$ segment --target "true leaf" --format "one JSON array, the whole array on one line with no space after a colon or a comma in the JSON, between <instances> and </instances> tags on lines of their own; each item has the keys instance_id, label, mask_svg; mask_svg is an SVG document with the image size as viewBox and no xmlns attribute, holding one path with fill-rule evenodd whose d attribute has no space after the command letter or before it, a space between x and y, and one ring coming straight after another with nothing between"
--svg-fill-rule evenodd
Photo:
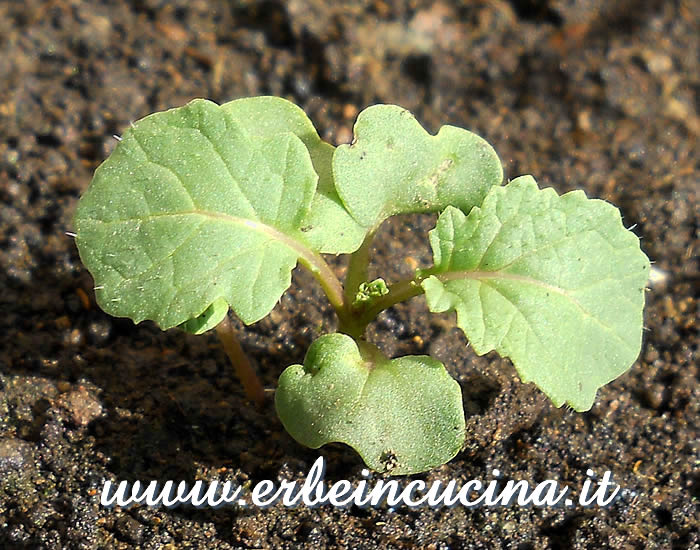
<instances>
[{"instance_id":1,"label":"true leaf","mask_svg":"<svg viewBox=\"0 0 700 550\"><path fill-rule=\"evenodd\" d=\"M494 350L511 359L524 382L532 381L546 393L557 406L567 403L577 410L588 410L593 404L597 389L626 371L638 356L641 344L644 289L649 270L649 261L640 248L638 237L623 227L619 211L605 201L588 199L581 190L558 196L553 189L539 190L532 176L523 176L503 187L491 189L480 208L475 208L467 215L455 208L448 208L440 217L430 236L436 266L422 283L431 312L456 311L459 324L478 355Z\"/></svg>"},{"instance_id":2,"label":"true leaf","mask_svg":"<svg viewBox=\"0 0 700 550\"><path fill-rule=\"evenodd\" d=\"M502 167L494 150L484 139L463 129L451 126L443 126L436 136L429 135L407 110L392 105L376 105L366 109L359 115L354 128L355 137L352 144L338 146L333 158L333 173L338 194L349 211L360 224L372 228L378 226L384 219L395 214L440 211L450 204L467 212L473 207L480 204L489 188L502 183Z\"/></svg>"},{"instance_id":3,"label":"true leaf","mask_svg":"<svg viewBox=\"0 0 700 550\"><path fill-rule=\"evenodd\" d=\"M369 282L364 282L359 285L358 291L353 301L353 306L359 309L360 306L371 303L374 299L389 293L389 290L384 279L379 278Z\"/></svg>"},{"instance_id":4,"label":"true leaf","mask_svg":"<svg viewBox=\"0 0 700 550\"><path fill-rule=\"evenodd\" d=\"M216 302L220 316L222 300L231 305L244 323L251 323L265 316L290 284L291 272L299 257L309 253L302 228L315 192L317 177L305 145L292 132L266 139L250 137L240 124L217 105L205 100L196 100L183 107L147 116L128 129L110 157L97 169L93 181L79 203L74 221L81 258L95 278L97 299L102 308L113 315L130 317L136 322L150 318L166 329L194 319Z\"/></svg>"},{"instance_id":5,"label":"true leaf","mask_svg":"<svg viewBox=\"0 0 700 550\"><path fill-rule=\"evenodd\" d=\"M424 471L442 464L454 457L460 449L465 437L465 425L460 387L449 375L441 363L427 356L410 356L389 360L370 344L361 343L361 349L350 336L338 333L320 337L309 349L303 365L291 365L281 375L276 393L276 409L287 431L300 443L315 449L329 442L342 442L354 448L372 470L397 474L408 474Z\"/></svg>"},{"instance_id":6,"label":"true leaf","mask_svg":"<svg viewBox=\"0 0 700 550\"><path fill-rule=\"evenodd\" d=\"M222 109L232 116L250 135L269 138L289 132L299 137L309 151L314 168L319 176L317 189L310 209L302 224L307 241L314 249L324 253L349 253L355 251L361 244L366 232L348 213L337 194L333 181L331 162L335 148L320 138L312 123L302 109L296 105L282 98L271 96L238 99L221 105Z\"/></svg>"}]
</instances>

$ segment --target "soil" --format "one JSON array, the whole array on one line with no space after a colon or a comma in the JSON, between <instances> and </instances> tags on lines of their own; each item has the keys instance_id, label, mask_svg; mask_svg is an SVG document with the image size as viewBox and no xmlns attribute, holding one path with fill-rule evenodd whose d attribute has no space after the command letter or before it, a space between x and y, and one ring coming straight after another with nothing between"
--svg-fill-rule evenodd
<instances>
[{"instance_id":1,"label":"soil","mask_svg":"<svg viewBox=\"0 0 700 550\"><path fill-rule=\"evenodd\" d=\"M697 4L690 1L484 0L465 3L367 0L334 3L317 0L215 2L7 0L0 5L0 548L368 548L669 549L700 548L699 392L697 315L698 251L698 23ZM107 316L95 305L91 279L80 262L69 233L76 201L129 122L200 96L220 102L261 93L285 96L306 109L325 140L348 143L357 111L374 103L395 103L410 109L431 132L446 123L473 129L496 147L509 177L530 173L559 192L578 189L617 204L655 264L647 299L644 344L640 358L627 373L601 390L592 411L581 414L553 407L538 390L519 381L511 364L494 354L477 358L450 316L429 315L422 297L385 312L370 329L370 338L390 356L429 353L442 361L463 387L468 433L464 450L447 465L415 477L426 481L488 479L495 467L508 479L555 480L579 489L589 467L599 475L608 470L625 491L612 507L439 509L232 508L210 509L101 508L98 497L104 480L230 480L236 483L303 478L320 453L328 460L327 480L360 481L363 465L352 450L337 444L315 451L299 446L285 433L270 404L262 411L249 406L213 334L191 336ZM332 311L311 276L295 271L294 284L268 318L242 331L242 343L255 361L267 388L273 389L283 367L301 361L311 340L336 326ZM378 237L372 270L389 280L408 275L415 264L430 265L426 234L434 222L432 215L388 221ZM330 258L341 276L345 260Z\"/></svg>"}]
</instances>

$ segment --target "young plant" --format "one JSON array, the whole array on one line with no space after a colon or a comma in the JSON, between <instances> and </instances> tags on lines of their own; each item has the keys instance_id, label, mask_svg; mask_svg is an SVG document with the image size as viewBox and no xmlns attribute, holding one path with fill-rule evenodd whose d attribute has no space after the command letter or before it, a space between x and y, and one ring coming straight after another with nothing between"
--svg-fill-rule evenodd
<instances>
[{"instance_id":1,"label":"young plant","mask_svg":"<svg viewBox=\"0 0 700 550\"><path fill-rule=\"evenodd\" d=\"M323 335L310 346L303 365L292 365L282 373L274 400L284 427L299 442L315 449L329 442L343 442L355 449L371 469L394 474L419 473L447 462L459 452L466 435L461 390L440 362L424 355L390 359L362 337L367 326L383 309L423 293L432 312L457 311L457 323L478 355L494 350L511 359L524 382L533 382L556 404L584 411L592 407L597 389L627 371L640 352L644 291L650 265L635 235L623 227L619 211L605 201L588 199L581 190L560 196L551 189L539 189L532 176L519 177L502 186L502 168L496 153L480 136L446 125L434 137L426 132L408 111L392 105L370 106L357 117L352 144L334 147L322 141L302 109L281 98L257 96L220 105L202 99L133 123L108 159L96 171L92 183L80 201L74 221L81 258L94 277L97 301L107 313L199 333L215 328L253 399L262 400L262 390L236 341L227 316L230 307L246 325L266 317L291 283L291 272L299 262L315 276L338 315L338 333ZM387 285L383 279L368 281L367 270L372 240L378 228L388 217L419 212L439 212L437 226L429 233L435 265L417 271L412 278ZM344 287L321 255L351 253Z\"/></svg>"}]
</instances>

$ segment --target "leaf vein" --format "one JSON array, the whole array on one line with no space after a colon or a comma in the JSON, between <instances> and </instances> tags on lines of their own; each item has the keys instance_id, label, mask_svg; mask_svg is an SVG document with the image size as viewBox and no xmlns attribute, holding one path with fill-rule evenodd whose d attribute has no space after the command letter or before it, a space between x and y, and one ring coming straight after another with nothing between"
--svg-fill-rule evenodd
<instances>
[{"instance_id":1,"label":"leaf vein","mask_svg":"<svg viewBox=\"0 0 700 550\"><path fill-rule=\"evenodd\" d=\"M200 128L194 127L192 129L201 134L210 144L214 152L220 159L229 175L230 178L233 185L239 192L249 209L249 215L255 219L260 219L255 208L238 180L234 176L232 171L228 163L212 138L201 130ZM248 168L252 162L252 153L247 164Z\"/></svg>"},{"instance_id":2,"label":"leaf vein","mask_svg":"<svg viewBox=\"0 0 700 550\"><path fill-rule=\"evenodd\" d=\"M183 179L170 167L154 160L150 155L139 139L137 131L132 131L131 135L133 136L135 141L146 157L148 163L149 163L164 169L172 175L184 191L190 202L192 207L199 208L190 190L186 186Z\"/></svg>"}]
</instances>

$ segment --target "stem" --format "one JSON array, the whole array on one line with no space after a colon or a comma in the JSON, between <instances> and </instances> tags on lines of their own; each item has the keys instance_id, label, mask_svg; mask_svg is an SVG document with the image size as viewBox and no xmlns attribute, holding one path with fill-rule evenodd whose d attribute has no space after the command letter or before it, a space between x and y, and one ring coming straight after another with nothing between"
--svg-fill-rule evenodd
<instances>
[{"instance_id":1,"label":"stem","mask_svg":"<svg viewBox=\"0 0 700 550\"><path fill-rule=\"evenodd\" d=\"M243 349L237 337L227 314L221 322L216 327L216 333L237 375L241 382L247 397L261 408L265 400L264 389L255 371Z\"/></svg>"},{"instance_id":2,"label":"stem","mask_svg":"<svg viewBox=\"0 0 700 550\"><path fill-rule=\"evenodd\" d=\"M356 342L361 356L364 361L365 365L369 370L372 370L391 361L377 346L361 339L357 339Z\"/></svg>"},{"instance_id":3,"label":"stem","mask_svg":"<svg viewBox=\"0 0 700 550\"><path fill-rule=\"evenodd\" d=\"M424 293L421 283L430 276L435 276L439 281L446 282L454 280L476 279L502 279L523 282L546 288L551 291L566 295L565 291L558 287L540 282L527 277L514 274L485 271L460 271L435 273L433 269L423 271L421 275L409 280L399 281L389 286L389 292L383 296L377 298L369 304L369 306L353 319L351 326L355 332L347 334L354 336L359 331L360 336L368 324L382 311L398 303Z\"/></svg>"},{"instance_id":4,"label":"stem","mask_svg":"<svg viewBox=\"0 0 700 550\"><path fill-rule=\"evenodd\" d=\"M340 317L346 308L343 287L339 280L331 268L319 254L306 249L304 254L299 254L299 261L317 280L327 296L329 301Z\"/></svg>"},{"instance_id":5,"label":"stem","mask_svg":"<svg viewBox=\"0 0 700 550\"><path fill-rule=\"evenodd\" d=\"M372 229L367 234L360 248L350 255L347 273L345 281L345 293L346 307L351 308L354 300L359 290L361 284L368 281L368 275L369 257L371 246L377 229Z\"/></svg>"}]
</instances>

